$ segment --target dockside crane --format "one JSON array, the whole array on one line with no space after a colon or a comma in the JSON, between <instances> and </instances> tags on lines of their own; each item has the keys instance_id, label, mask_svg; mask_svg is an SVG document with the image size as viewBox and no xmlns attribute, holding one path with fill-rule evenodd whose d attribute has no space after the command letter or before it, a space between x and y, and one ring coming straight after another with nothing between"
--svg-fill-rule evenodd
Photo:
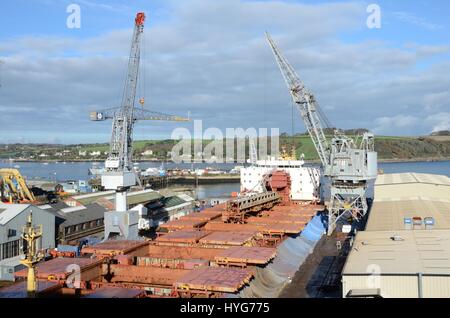
<instances>
[{"instance_id":1,"label":"dockside crane","mask_svg":"<svg viewBox=\"0 0 450 318\"><path fill-rule=\"evenodd\" d=\"M324 170L324 176L330 178L330 200L328 204L328 235L332 234L338 220L344 216L349 216L356 220L363 218L366 214L368 209L367 198L367 190L369 182L377 178L377 154L374 150L374 135L367 132L363 134L362 138L359 142L347 136L341 131L335 130L330 143L327 139L324 130L324 125L330 126L329 122L311 91L307 89L296 73L294 69L282 54L268 33L266 31L266 38L271 48L276 61L284 78L293 101L297 107L303 121L317 151Z\"/></svg>"},{"instance_id":2,"label":"dockside crane","mask_svg":"<svg viewBox=\"0 0 450 318\"><path fill-rule=\"evenodd\" d=\"M100 121L112 119L112 130L109 153L105 162L105 172L101 177L101 184L106 190L116 190L115 203L115 210L119 212L124 212L128 210L127 201L127 191L136 184L138 180L133 169L132 158L132 139L133 127L136 121L141 120L151 120L174 121L180 122L189 121L189 118L171 115L145 110L141 107L135 107L136 92L139 75L141 38L143 33L145 17L145 13L141 12L136 15L133 35L131 45L127 74L122 99L121 107L92 112L90 114L90 119L94 121ZM142 107L144 103L143 97L139 101Z\"/></svg>"}]
</instances>

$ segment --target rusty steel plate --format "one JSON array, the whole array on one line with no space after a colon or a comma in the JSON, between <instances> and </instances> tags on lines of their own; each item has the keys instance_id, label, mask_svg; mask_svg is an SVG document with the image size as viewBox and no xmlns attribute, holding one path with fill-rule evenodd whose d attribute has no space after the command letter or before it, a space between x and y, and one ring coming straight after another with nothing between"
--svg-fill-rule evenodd
<instances>
[{"instance_id":1,"label":"rusty steel plate","mask_svg":"<svg viewBox=\"0 0 450 318\"><path fill-rule=\"evenodd\" d=\"M173 287L183 290L203 290L222 292L230 292L232 293L237 291L251 279L253 275L250 270L223 267L203 267L192 270L188 273L177 279Z\"/></svg>"},{"instance_id":2,"label":"rusty steel plate","mask_svg":"<svg viewBox=\"0 0 450 318\"><path fill-rule=\"evenodd\" d=\"M203 244L224 245L242 245L251 240L256 234L255 232L223 232L217 231L209 234L200 240L199 243Z\"/></svg>"},{"instance_id":3,"label":"rusty steel plate","mask_svg":"<svg viewBox=\"0 0 450 318\"><path fill-rule=\"evenodd\" d=\"M212 231L234 232L257 232L261 230L261 227L255 224L238 224L218 222L208 222L204 227L205 230Z\"/></svg>"},{"instance_id":4,"label":"rusty steel plate","mask_svg":"<svg viewBox=\"0 0 450 318\"><path fill-rule=\"evenodd\" d=\"M249 217L246 221L250 224L262 224L281 223L293 223L306 224L309 220L302 217L285 216L279 215L280 216L276 216L254 217Z\"/></svg>"},{"instance_id":5,"label":"rusty steel plate","mask_svg":"<svg viewBox=\"0 0 450 318\"><path fill-rule=\"evenodd\" d=\"M155 239L156 242L179 242L192 243L196 243L202 238L208 235L210 232L205 231L189 230L180 230L178 231L171 232L167 234L165 234L160 236Z\"/></svg>"},{"instance_id":6,"label":"rusty steel plate","mask_svg":"<svg viewBox=\"0 0 450 318\"><path fill-rule=\"evenodd\" d=\"M179 259L195 259L214 260L214 257L222 250L215 248L211 248L180 246L168 246L150 245L149 250L147 257L156 258Z\"/></svg>"},{"instance_id":7,"label":"rusty steel plate","mask_svg":"<svg viewBox=\"0 0 450 318\"><path fill-rule=\"evenodd\" d=\"M59 280L60 279L65 279L73 270L72 266L75 265L79 266L81 271L82 271L93 266L99 265L102 261L97 259L83 258L56 258L48 261L38 263L36 266L37 278L42 279L48 279L50 278ZM15 273L16 277L27 277L27 269L24 269Z\"/></svg>"},{"instance_id":8,"label":"rusty steel plate","mask_svg":"<svg viewBox=\"0 0 450 318\"><path fill-rule=\"evenodd\" d=\"M297 234L301 232L304 228L305 226L304 224L294 223L269 223L271 224L266 224L262 225L264 232L269 233L278 233L293 234Z\"/></svg>"},{"instance_id":9,"label":"rusty steel plate","mask_svg":"<svg viewBox=\"0 0 450 318\"><path fill-rule=\"evenodd\" d=\"M27 281L21 281L9 286L0 289L0 298L28 298L27 287ZM45 280L39 280L37 286L38 286L37 290L37 294L50 292L55 292L63 286L57 282L53 282Z\"/></svg>"},{"instance_id":10,"label":"rusty steel plate","mask_svg":"<svg viewBox=\"0 0 450 318\"><path fill-rule=\"evenodd\" d=\"M176 220L170 221L164 224L160 225L160 228L165 228L169 230L190 229L197 228L202 226L207 222L203 220L188 219L184 220L185 219L178 219L180 220Z\"/></svg>"},{"instance_id":11,"label":"rusty steel plate","mask_svg":"<svg viewBox=\"0 0 450 318\"><path fill-rule=\"evenodd\" d=\"M265 264L275 257L276 253L276 248L260 247L234 246L227 249L223 250L215 257L215 261L222 263L226 263L233 262L237 263L256 264Z\"/></svg>"},{"instance_id":12,"label":"rusty steel plate","mask_svg":"<svg viewBox=\"0 0 450 318\"><path fill-rule=\"evenodd\" d=\"M144 290L140 289L114 287L111 287L106 286L97 289L93 292L84 296L84 298L138 298L143 296L146 294Z\"/></svg>"},{"instance_id":13,"label":"rusty steel plate","mask_svg":"<svg viewBox=\"0 0 450 318\"><path fill-rule=\"evenodd\" d=\"M108 255L112 255L125 254L144 245L148 245L149 243L148 241L134 240L109 240L102 242L92 246L83 247L82 254L89 254Z\"/></svg>"}]
</instances>

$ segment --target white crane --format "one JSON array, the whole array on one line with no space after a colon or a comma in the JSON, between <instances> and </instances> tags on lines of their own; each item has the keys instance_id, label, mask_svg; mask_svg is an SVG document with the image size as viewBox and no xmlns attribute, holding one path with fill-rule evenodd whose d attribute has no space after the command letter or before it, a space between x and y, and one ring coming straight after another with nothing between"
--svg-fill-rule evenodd
<instances>
[{"instance_id":1,"label":"white crane","mask_svg":"<svg viewBox=\"0 0 450 318\"><path fill-rule=\"evenodd\" d=\"M336 130L330 144L325 135L323 125L330 126L328 120L321 110L314 96L305 86L289 63L284 57L267 32L266 37L289 90L290 94L300 113L302 119L314 144L324 169L324 175L330 179L331 186L330 201L328 205L328 234L331 235L338 221L342 216L347 215L357 220L365 216L368 208L366 195L368 182L375 179L377 175L377 154L374 150L374 135L365 132L359 145L353 139L346 136L340 131Z\"/></svg>"},{"instance_id":2,"label":"white crane","mask_svg":"<svg viewBox=\"0 0 450 318\"><path fill-rule=\"evenodd\" d=\"M189 121L190 119L146 110L135 107L136 91L138 79L140 60L140 51L141 37L143 32L145 17L145 13L141 12L136 14L134 31L132 40L127 73L122 100L121 107L109 109L97 112L91 112L90 117L91 120L98 121L109 119L113 120L109 154L105 162L105 173L101 175L102 185L106 190L116 190L115 209L120 212L127 211L127 192L130 187L136 185L137 179L133 169L132 156L132 136L134 123L139 120ZM143 98L139 101L143 106Z\"/></svg>"}]
</instances>

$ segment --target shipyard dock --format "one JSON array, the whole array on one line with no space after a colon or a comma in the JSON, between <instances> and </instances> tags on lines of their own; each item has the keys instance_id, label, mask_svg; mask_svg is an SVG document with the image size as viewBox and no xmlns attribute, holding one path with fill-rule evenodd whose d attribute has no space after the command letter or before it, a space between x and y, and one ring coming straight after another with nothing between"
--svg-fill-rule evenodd
<instances>
[{"instance_id":1,"label":"shipyard dock","mask_svg":"<svg viewBox=\"0 0 450 318\"><path fill-rule=\"evenodd\" d=\"M37 279L48 282L38 292L43 297L75 296L80 297L98 297L114 294L137 297L277 297L288 284L301 264L313 251L316 244L324 233L323 214L324 206L317 204L282 204L272 196L258 195L255 200L237 201L244 210L244 217L241 222L229 223L230 219L229 204L221 204L179 218L163 224L159 227L155 240L110 240L83 248L79 257L56 258L37 264ZM80 290L76 293L66 285L69 275L68 264L76 264L80 269ZM15 284L0 291L0 297L8 297L20 288ZM20 281L26 277L26 271L18 271L15 278ZM261 204L265 205L263 209L257 207Z\"/></svg>"}]
</instances>

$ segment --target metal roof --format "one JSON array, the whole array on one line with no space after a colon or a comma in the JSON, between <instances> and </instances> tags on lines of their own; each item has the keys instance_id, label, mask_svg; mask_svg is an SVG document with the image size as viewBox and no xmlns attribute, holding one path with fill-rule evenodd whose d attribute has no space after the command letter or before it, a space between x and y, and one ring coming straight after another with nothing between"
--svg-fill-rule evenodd
<instances>
[{"instance_id":1,"label":"metal roof","mask_svg":"<svg viewBox=\"0 0 450 318\"><path fill-rule=\"evenodd\" d=\"M0 202L0 225L4 225L19 214L30 206L30 204L5 204Z\"/></svg>"},{"instance_id":2,"label":"metal roof","mask_svg":"<svg viewBox=\"0 0 450 318\"><path fill-rule=\"evenodd\" d=\"M365 231L405 230L404 219L405 218L421 217L423 219L426 217L433 217L435 221L434 229L450 229L450 201L428 200L419 198L414 200L383 201L374 203L371 209Z\"/></svg>"},{"instance_id":3,"label":"metal roof","mask_svg":"<svg viewBox=\"0 0 450 318\"><path fill-rule=\"evenodd\" d=\"M375 271L381 274L415 274L419 273L441 275L450 275L450 230L403 230L399 231L366 231L358 232L353 245L352 250L348 257L343 270L343 275L367 275ZM400 240L393 240L393 236L398 236Z\"/></svg>"},{"instance_id":4,"label":"metal roof","mask_svg":"<svg viewBox=\"0 0 450 318\"><path fill-rule=\"evenodd\" d=\"M404 222L404 218L421 217L422 219L426 217L433 217L435 221L434 229L450 229L450 178L440 175L408 173L379 175L375 183L374 200L368 219L366 231L393 230L400 230L405 229Z\"/></svg>"},{"instance_id":5,"label":"metal roof","mask_svg":"<svg viewBox=\"0 0 450 318\"><path fill-rule=\"evenodd\" d=\"M441 185L450 185L450 178L444 175L431 174L417 173L396 173L392 174L379 174L376 180L375 185L401 184L409 183L425 183Z\"/></svg>"},{"instance_id":6,"label":"metal roof","mask_svg":"<svg viewBox=\"0 0 450 318\"><path fill-rule=\"evenodd\" d=\"M399 173L395 174L391 174L379 175L375 183L374 192L374 201L383 201L404 200L422 198L426 199L449 200L450 202L450 180L447 176L430 174L408 173Z\"/></svg>"},{"instance_id":7,"label":"metal roof","mask_svg":"<svg viewBox=\"0 0 450 318\"><path fill-rule=\"evenodd\" d=\"M108 210L96 203L86 205L85 209L68 213L60 213L59 216L66 220L62 224L64 227L78 224L104 218L104 213Z\"/></svg>"}]
</instances>

